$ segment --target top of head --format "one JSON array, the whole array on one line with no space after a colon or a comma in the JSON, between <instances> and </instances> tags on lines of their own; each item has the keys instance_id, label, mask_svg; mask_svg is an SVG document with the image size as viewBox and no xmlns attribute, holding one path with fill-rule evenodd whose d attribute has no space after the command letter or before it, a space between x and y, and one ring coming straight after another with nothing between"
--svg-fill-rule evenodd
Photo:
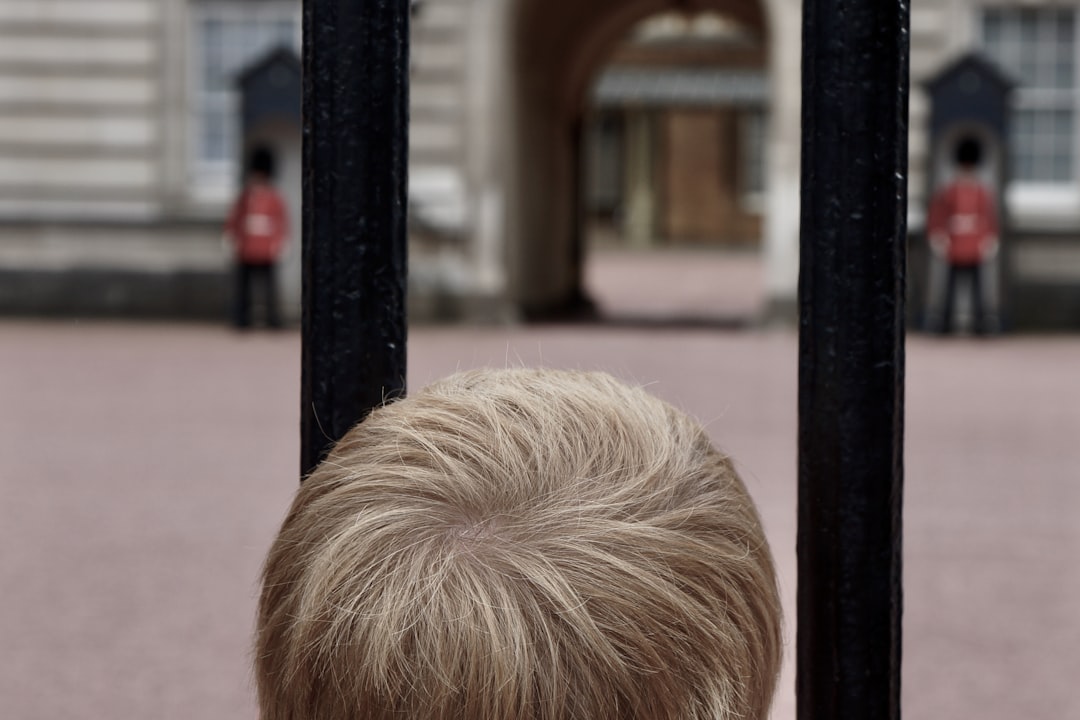
<instances>
[{"instance_id":1,"label":"top of head","mask_svg":"<svg viewBox=\"0 0 1080 720\"><path fill-rule=\"evenodd\" d=\"M512 368L460 373L381 409L348 433L302 486L267 561L258 626L256 671L264 720L371 718L502 720L765 718L780 665L780 611L772 562L756 512L728 458L715 449L701 428L678 409L604 374Z\"/></svg>"}]
</instances>

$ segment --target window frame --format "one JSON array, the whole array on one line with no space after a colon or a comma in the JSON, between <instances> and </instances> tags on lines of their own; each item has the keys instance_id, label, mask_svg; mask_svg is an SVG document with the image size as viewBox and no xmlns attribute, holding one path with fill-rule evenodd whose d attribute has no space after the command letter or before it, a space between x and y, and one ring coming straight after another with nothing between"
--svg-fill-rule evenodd
<instances>
[{"instance_id":1,"label":"window frame","mask_svg":"<svg viewBox=\"0 0 1080 720\"><path fill-rule=\"evenodd\" d=\"M189 194L195 202L217 204L227 201L238 189L240 172L239 158L234 150L231 157L216 159L204 157L202 145L207 97L210 93L205 87L204 27L207 20L216 19L227 23L248 24L256 22L278 22L287 19L294 24L294 47L299 53L302 33L302 6L299 0L190 0L188 7L186 52L187 92L190 99L186 113L185 156L187 160ZM239 122L239 94L234 91L227 91L223 100L224 111Z\"/></svg>"},{"instance_id":2,"label":"window frame","mask_svg":"<svg viewBox=\"0 0 1080 720\"><path fill-rule=\"evenodd\" d=\"M988 13L994 11L1014 11L1023 10L1069 12L1073 18L1072 59L1072 88L1028 87L1018 86L1013 92L1010 104L1009 130L1011 135L1005 141L1010 166L1015 171L1016 160L1014 140L1018 111L1026 109L1049 109L1065 106L1072 110L1073 124L1071 136L1071 178L1062 181L1048 180L1021 180L1013 173L1007 192L1006 201L1014 217L1026 224L1057 225L1070 222L1080 217L1080 4L1045 1L1030 5L1005 4L1000 2L982 3L975 8L974 47L989 56L986 33ZM1008 73L1016 75L1012 68L1002 68Z\"/></svg>"}]
</instances>

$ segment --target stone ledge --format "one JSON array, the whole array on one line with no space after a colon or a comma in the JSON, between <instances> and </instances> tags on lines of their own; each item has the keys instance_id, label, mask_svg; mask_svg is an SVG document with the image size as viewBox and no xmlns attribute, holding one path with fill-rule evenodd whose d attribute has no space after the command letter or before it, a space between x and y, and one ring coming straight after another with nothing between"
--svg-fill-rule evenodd
<instances>
[{"instance_id":1,"label":"stone ledge","mask_svg":"<svg viewBox=\"0 0 1080 720\"><path fill-rule=\"evenodd\" d=\"M227 273L195 270L180 270L168 272L154 272L119 269L95 269L82 268L67 270L0 270L0 315L102 317L158 317L225 320L228 307L229 287Z\"/></svg>"}]
</instances>

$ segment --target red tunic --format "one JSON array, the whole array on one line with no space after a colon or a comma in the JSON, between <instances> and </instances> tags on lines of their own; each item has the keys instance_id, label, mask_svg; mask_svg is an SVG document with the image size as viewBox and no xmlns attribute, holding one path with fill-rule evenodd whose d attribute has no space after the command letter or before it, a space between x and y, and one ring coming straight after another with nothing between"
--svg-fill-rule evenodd
<instances>
[{"instance_id":1,"label":"red tunic","mask_svg":"<svg viewBox=\"0 0 1080 720\"><path fill-rule=\"evenodd\" d=\"M991 242L998 236L997 216L993 198L982 184L971 178L961 177L938 191L931 204L927 225L928 237L941 236L947 239L948 245L947 255L949 262L955 265L976 265L983 260Z\"/></svg>"},{"instance_id":2,"label":"red tunic","mask_svg":"<svg viewBox=\"0 0 1080 720\"><path fill-rule=\"evenodd\" d=\"M254 264L269 264L277 261L283 249L288 236L289 223L285 204L279 193L269 185L252 185L244 190L231 209L226 226L226 230L233 244L237 258L240 262Z\"/></svg>"}]
</instances>

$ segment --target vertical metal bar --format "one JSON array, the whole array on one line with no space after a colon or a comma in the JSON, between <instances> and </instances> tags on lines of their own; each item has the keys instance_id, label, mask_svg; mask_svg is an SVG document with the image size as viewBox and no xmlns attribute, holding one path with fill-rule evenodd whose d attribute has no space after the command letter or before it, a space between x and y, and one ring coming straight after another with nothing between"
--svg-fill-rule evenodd
<instances>
[{"instance_id":1,"label":"vertical metal bar","mask_svg":"<svg viewBox=\"0 0 1080 720\"><path fill-rule=\"evenodd\" d=\"M800 312L797 690L799 720L900 719L902 441L903 432L904 286L906 216L909 8L905 0L804 0Z\"/></svg>"},{"instance_id":2,"label":"vertical metal bar","mask_svg":"<svg viewBox=\"0 0 1080 720\"><path fill-rule=\"evenodd\" d=\"M303 339L302 354L301 475L309 474L335 440L384 400L405 393L405 323L409 0L304 0L303 9Z\"/></svg>"}]
</instances>

